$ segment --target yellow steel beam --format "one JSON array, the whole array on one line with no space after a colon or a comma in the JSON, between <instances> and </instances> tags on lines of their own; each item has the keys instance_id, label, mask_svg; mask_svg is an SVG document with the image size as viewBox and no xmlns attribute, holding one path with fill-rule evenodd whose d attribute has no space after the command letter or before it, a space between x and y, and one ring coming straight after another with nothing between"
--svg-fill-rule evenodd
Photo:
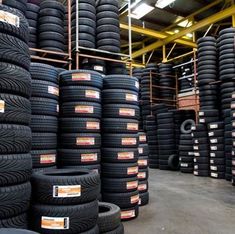
<instances>
[{"instance_id":1,"label":"yellow steel beam","mask_svg":"<svg viewBox=\"0 0 235 234\"><path fill-rule=\"evenodd\" d=\"M168 37L169 35L169 34L145 28L139 27L141 26L132 25L131 28L132 32L138 33L147 36L159 39L164 39ZM177 39L175 42L179 44L180 44L195 48L197 47L196 43L191 42L193 41L181 39ZM121 29L129 30L128 29L128 25L123 23L120 24Z\"/></svg>"},{"instance_id":2,"label":"yellow steel beam","mask_svg":"<svg viewBox=\"0 0 235 234\"><path fill-rule=\"evenodd\" d=\"M206 26L222 20L226 18L230 17L234 14L235 10L235 6L234 5L220 12L206 18L196 23L190 27L188 28L186 28L178 33L170 36L160 41L153 43L148 46L133 53L132 57L135 58L140 56L144 53L146 53L169 43L175 41L188 33L191 33L196 31Z\"/></svg>"}]
</instances>

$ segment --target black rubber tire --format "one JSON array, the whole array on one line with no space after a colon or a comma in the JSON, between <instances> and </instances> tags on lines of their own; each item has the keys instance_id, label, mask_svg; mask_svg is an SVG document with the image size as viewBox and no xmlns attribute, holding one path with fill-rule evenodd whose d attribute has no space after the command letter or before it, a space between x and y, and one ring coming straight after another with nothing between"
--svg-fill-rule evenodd
<instances>
[{"instance_id":1,"label":"black rubber tire","mask_svg":"<svg viewBox=\"0 0 235 234\"><path fill-rule=\"evenodd\" d=\"M129 221L134 219L138 217L139 213L139 207L137 204L137 206L129 208L125 208L121 209L121 220L124 221Z\"/></svg>"},{"instance_id":2,"label":"black rubber tire","mask_svg":"<svg viewBox=\"0 0 235 234\"><path fill-rule=\"evenodd\" d=\"M29 154L15 154L11 155L0 155L0 186L7 186L15 184L23 183L29 180L31 176L32 170L32 164L31 155Z\"/></svg>"},{"instance_id":3,"label":"black rubber tire","mask_svg":"<svg viewBox=\"0 0 235 234\"><path fill-rule=\"evenodd\" d=\"M27 182L23 184L14 185L6 187L0 187L0 219L7 219L21 214L25 212L29 209L30 204L31 192L31 186L29 182Z\"/></svg>"},{"instance_id":4,"label":"black rubber tire","mask_svg":"<svg viewBox=\"0 0 235 234\"><path fill-rule=\"evenodd\" d=\"M77 205L68 205L64 206L62 205L58 206L48 205L36 204L32 205L31 214L31 221L32 229L37 232L47 234L52 234L56 232L54 230L46 229L41 227L41 223L42 217L69 217L64 219L67 224L69 220L69 228L66 232L69 233L81 233L93 228L96 224L98 217L98 201L93 201L93 202ZM65 233L66 230L57 230L56 233Z\"/></svg>"},{"instance_id":5,"label":"black rubber tire","mask_svg":"<svg viewBox=\"0 0 235 234\"><path fill-rule=\"evenodd\" d=\"M100 233L104 233L112 231L116 229L120 225L121 221L121 213L120 208L116 205L109 203L104 202L100 202L99 205L99 214L97 224L98 224Z\"/></svg>"},{"instance_id":6,"label":"black rubber tire","mask_svg":"<svg viewBox=\"0 0 235 234\"><path fill-rule=\"evenodd\" d=\"M149 202L149 192L144 192L146 193L140 193L139 206L144 206L148 204Z\"/></svg>"},{"instance_id":7,"label":"black rubber tire","mask_svg":"<svg viewBox=\"0 0 235 234\"><path fill-rule=\"evenodd\" d=\"M56 169L55 171L51 170L50 172L36 173L33 174L31 180L33 191L33 197L35 201L43 204L58 205L72 205L72 204L76 205L89 202L96 200L100 192L100 179L98 174L94 172L89 172L85 170L70 170ZM61 187L65 186L71 187L79 185L82 190L77 192L78 193L69 197L65 196L59 192L60 188Z\"/></svg>"},{"instance_id":8,"label":"black rubber tire","mask_svg":"<svg viewBox=\"0 0 235 234\"><path fill-rule=\"evenodd\" d=\"M35 232L34 232L24 229L7 228L1 228L0 230L0 234L40 234Z\"/></svg>"},{"instance_id":9,"label":"black rubber tire","mask_svg":"<svg viewBox=\"0 0 235 234\"><path fill-rule=\"evenodd\" d=\"M32 132L32 149L35 150L53 149L56 149L57 147L57 134L53 133L40 133Z\"/></svg>"},{"instance_id":10,"label":"black rubber tire","mask_svg":"<svg viewBox=\"0 0 235 234\"><path fill-rule=\"evenodd\" d=\"M0 219L0 228L12 228L23 229L27 229L28 227L28 217L26 213L22 213L24 214L21 214L17 216L6 219Z\"/></svg>"},{"instance_id":11,"label":"black rubber tire","mask_svg":"<svg viewBox=\"0 0 235 234\"><path fill-rule=\"evenodd\" d=\"M57 133L58 129L58 122L57 117L52 116L40 115L32 115L31 119L31 123L30 126L33 132L42 132L53 133ZM42 127L43 125L43 129Z\"/></svg>"},{"instance_id":12,"label":"black rubber tire","mask_svg":"<svg viewBox=\"0 0 235 234\"><path fill-rule=\"evenodd\" d=\"M190 134L192 132L191 127L194 126L195 126L195 121L190 119L189 119L185 121L184 121L181 126L180 129L182 134ZM187 124L189 127L186 129Z\"/></svg>"}]
</instances>

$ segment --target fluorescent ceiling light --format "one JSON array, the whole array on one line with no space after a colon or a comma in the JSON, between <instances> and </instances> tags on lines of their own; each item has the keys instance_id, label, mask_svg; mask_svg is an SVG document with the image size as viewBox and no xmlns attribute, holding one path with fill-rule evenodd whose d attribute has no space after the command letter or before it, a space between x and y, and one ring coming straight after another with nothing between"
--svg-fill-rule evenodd
<instances>
[{"instance_id":1,"label":"fluorescent ceiling light","mask_svg":"<svg viewBox=\"0 0 235 234\"><path fill-rule=\"evenodd\" d=\"M186 36L190 38L194 37L193 36L193 34L189 33L187 33Z\"/></svg>"},{"instance_id":2,"label":"fluorescent ceiling light","mask_svg":"<svg viewBox=\"0 0 235 234\"><path fill-rule=\"evenodd\" d=\"M162 9L174 2L176 1L174 0L158 0L156 4L154 5L157 7Z\"/></svg>"},{"instance_id":3,"label":"fluorescent ceiling light","mask_svg":"<svg viewBox=\"0 0 235 234\"><path fill-rule=\"evenodd\" d=\"M179 33L179 29L175 29L174 32L175 33Z\"/></svg>"},{"instance_id":4,"label":"fluorescent ceiling light","mask_svg":"<svg viewBox=\"0 0 235 234\"><path fill-rule=\"evenodd\" d=\"M192 26L193 23L191 22L193 21L185 20L177 24L179 26L184 28ZM179 15L175 21L176 23L183 19L184 18L180 16Z\"/></svg>"},{"instance_id":5,"label":"fluorescent ceiling light","mask_svg":"<svg viewBox=\"0 0 235 234\"><path fill-rule=\"evenodd\" d=\"M131 17L134 18L139 19L141 18L150 12L155 8L145 3L143 3L139 5L135 8L134 9L132 12Z\"/></svg>"}]
</instances>

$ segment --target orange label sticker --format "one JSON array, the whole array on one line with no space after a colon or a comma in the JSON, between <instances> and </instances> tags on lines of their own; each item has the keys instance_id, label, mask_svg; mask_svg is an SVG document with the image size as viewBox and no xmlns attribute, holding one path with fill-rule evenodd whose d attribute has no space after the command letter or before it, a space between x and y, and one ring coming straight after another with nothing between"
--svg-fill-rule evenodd
<instances>
[{"instance_id":1,"label":"orange label sticker","mask_svg":"<svg viewBox=\"0 0 235 234\"><path fill-rule=\"evenodd\" d=\"M100 123L98 122L87 122L86 125L86 129L93 130L99 130L100 128Z\"/></svg>"},{"instance_id":2,"label":"orange label sticker","mask_svg":"<svg viewBox=\"0 0 235 234\"><path fill-rule=\"evenodd\" d=\"M59 186L53 186L53 197L59 198L76 197L80 197L81 195L81 185L73 185L63 186L57 185Z\"/></svg>"},{"instance_id":3,"label":"orange label sticker","mask_svg":"<svg viewBox=\"0 0 235 234\"><path fill-rule=\"evenodd\" d=\"M100 92L92 90L86 90L85 92L85 96L89 98L101 99L100 98Z\"/></svg>"},{"instance_id":4,"label":"orange label sticker","mask_svg":"<svg viewBox=\"0 0 235 234\"><path fill-rule=\"evenodd\" d=\"M139 178L137 179L145 179L146 177L146 172L139 172L137 177Z\"/></svg>"},{"instance_id":5,"label":"orange label sticker","mask_svg":"<svg viewBox=\"0 0 235 234\"><path fill-rule=\"evenodd\" d=\"M59 96L59 89L56 87L52 86L48 86L48 93L58 96Z\"/></svg>"},{"instance_id":6,"label":"orange label sticker","mask_svg":"<svg viewBox=\"0 0 235 234\"><path fill-rule=\"evenodd\" d=\"M72 75L72 81L90 81L91 79L91 74L87 73L75 73L73 74Z\"/></svg>"},{"instance_id":7,"label":"orange label sticker","mask_svg":"<svg viewBox=\"0 0 235 234\"><path fill-rule=\"evenodd\" d=\"M136 142L136 138L122 138L121 142L123 146L124 145L136 145L137 141Z\"/></svg>"},{"instance_id":8,"label":"orange label sticker","mask_svg":"<svg viewBox=\"0 0 235 234\"><path fill-rule=\"evenodd\" d=\"M138 101L138 99L137 95L130 94L126 94L126 101Z\"/></svg>"},{"instance_id":9,"label":"orange label sticker","mask_svg":"<svg viewBox=\"0 0 235 234\"><path fill-rule=\"evenodd\" d=\"M128 211L121 211L121 219L123 220L135 217L135 210L132 210Z\"/></svg>"},{"instance_id":10,"label":"orange label sticker","mask_svg":"<svg viewBox=\"0 0 235 234\"><path fill-rule=\"evenodd\" d=\"M97 161L98 157L97 153L93 153L95 154L81 154L81 162L92 162Z\"/></svg>"},{"instance_id":11,"label":"orange label sticker","mask_svg":"<svg viewBox=\"0 0 235 234\"><path fill-rule=\"evenodd\" d=\"M144 160L138 160L138 165L141 166L147 166L148 162L146 159Z\"/></svg>"},{"instance_id":12,"label":"orange label sticker","mask_svg":"<svg viewBox=\"0 0 235 234\"><path fill-rule=\"evenodd\" d=\"M4 113L5 111L5 101L1 100L0 101L0 113Z\"/></svg>"},{"instance_id":13,"label":"orange label sticker","mask_svg":"<svg viewBox=\"0 0 235 234\"><path fill-rule=\"evenodd\" d=\"M139 199L139 193L138 195L132 196L131 199L131 204L133 204L138 203Z\"/></svg>"},{"instance_id":14,"label":"orange label sticker","mask_svg":"<svg viewBox=\"0 0 235 234\"><path fill-rule=\"evenodd\" d=\"M118 154L118 158L119 160L132 159L134 158L134 152L119 152Z\"/></svg>"},{"instance_id":15,"label":"orange label sticker","mask_svg":"<svg viewBox=\"0 0 235 234\"><path fill-rule=\"evenodd\" d=\"M75 113L94 113L94 107L92 106L75 106Z\"/></svg>"},{"instance_id":16,"label":"orange label sticker","mask_svg":"<svg viewBox=\"0 0 235 234\"><path fill-rule=\"evenodd\" d=\"M2 22L13 25L14 26L19 27L20 25L20 18L17 16L11 13L1 10L0 11L0 22Z\"/></svg>"},{"instance_id":17,"label":"orange label sticker","mask_svg":"<svg viewBox=\"0 0 235 234\"><path fill-rule=\"evenodd\" d=\"M79 145L83 146L90 145L94 145L95 143L95 138L89 137L78 137L76 140L76 144Z\"/></svg>"},{"instance_id":18,"label":"orange label sticker","mask_svg":"<svg viewBox=\"0 0 235 234\"><path fill-rule=\"evenodd\" d=\"M131 189L135 189L138 188L138 181L130 181L132 182L127 182L126 186L127 190Z\"/></svg>"},{"instance_id":19,"label":"orange label sticker","mask_svg":"<svg viewBox=\"0 0 235 234\"><path fill-rule=\"evenodd\" d=\"M138 187L138 191L143 191L147 189L147 184L140 184Z\"/></svg>"},{"instance_id":20,"label":"orange label sticker","mask_svg":"<svg viewBox=\"0 0 235 234\"><path fill-rule=\"evenodd\" d=\"M119 115L122 116L135 116L135 110L133 109L124 108L120 108L119 111Z\"/></svg>"},{"instance_id":21,"label":"orange label sticker","mask_svg":"<svg viewBox=\"0 0 235 234\"><path fill-rule=\"evenodd\" d=\"M50 217L42 216L41 219L41 228L55 230L65 230L69 229L69 217Z\"/></svg>"},{"instance_id":22,"label":"orange label sticker","mask_svg":"<svg viewBox=\"0 0 235 234\"><path fill-rule=\"evenodd\" d=\"M127 170L127 174L129 175L133 175L138 173L138 167L129 167Z\"/></svg>"},{"instance_id":23,"label":"orange label sticker","mask_svg":"<svg viewBox=\"0 0 235 234\"><path fill-rule=\"evenodd\" d=\"M132 123L127 123L127 130L138 130L138 124Z\"/></svg>"},{"instance_id":24,"label":"orange label sticker","mask_svg":"<svg viewBox=\"0 0 235 234\"><path fill-rule=\"evenodd\" d=\"M40 155L40 164L44 164L55 163L56 161L56 155L54 154L49 154L45 155Z\"/></svg>"},{"instance_id":25,"label":"orange label sticker","mask_svg":"<svg viewBox=\"0 0 235 234\"><path fill-rule=\"evenodd\" d=\"M138 149L139 154L143 154L143 149L144 148L140 147Z\"/></svg>"},{"instance_id":26,"label":"orange label sticker","mask_svg":"<svg viewBox=\"0 0 235 234\"><path fill-rule=\"evenodd\" d=\"M139 136L139 141L142 142L146 142L147 141L146 136L147 135L143 135Z\"/></svg>"}]
</instances>

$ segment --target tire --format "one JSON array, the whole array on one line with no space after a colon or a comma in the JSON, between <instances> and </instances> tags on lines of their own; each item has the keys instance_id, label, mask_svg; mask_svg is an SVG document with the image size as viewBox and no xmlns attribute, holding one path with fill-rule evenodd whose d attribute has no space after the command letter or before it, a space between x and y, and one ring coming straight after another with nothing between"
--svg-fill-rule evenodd
<instances>
[{"instance_id":1,"label":"tire","mask_svg":"<svg viewBox=\"0 0 235 234\"><path fill-rule=\"evenodd\" d=\"M146 193L140 193L139 206L144 206L148 204L149 202L149 192L144 192Z\"/></svg>"},{"instance_id":2,"label":"tire","mask_svg":"<svg viewBox=\"0 0 235 234\"><path fill-rule=\"evenodd\" d=\"M98 204L97 200L92 202L78 205L62 206L64 205L56 206L48 205L34 204L32 207L31 218L32 229L37 232L47 234L51 234L55 232L55 231L45 228L41 225L41 221L43 217L68 217L63 220L69 222L69 229L62 229L56 231L58 233L68 233L68 234L85 232L95 226L98 218Z\"/></svg>"},{"instance_id":3,"label":"tire","mask_svg":"<svg viewBox=\"0 0 235 234\"><path fill-rule=\"evenodd\" d=\"M31 105L29 100L23 97L15 95L7 94L0 94L0 102L3 106L0 111L1 111L0 118L1 123L6 123L4 122L15 124L22 124L29 125L31 116Z\"/></svg>"},{"instance_id":4,"label":"tire","mask_svg":"<svg viewBox=\"0 0 235 234\"><path fill-rule=\"evenodd\" d=\"M171 169L172 170L179 170L179 159L178 155L171 155L168 160L168 165Z\"/></svg>"},{"instance_id":5,"label":"tire","mask_svg":"<svg viewBox=\"0 0 235 234\"><path fill-rule=\"evenodd\" d=\"M53 149L56 149L57 147L57 134L53 133L37 133L33 132L32 135L32 149L35 150Z\"/></svg>"},{"instance_id":6,"label":"tire","mask_svg":"<svg viewBox=\"0 0 235 234\"><path fill-rule=\"evenodd\" d=\"M18 215L19 216L12 217L8 219L0 219L0 228L12 228L23 229L27 229L28 227L28 217L26 213L25 213Z\"/></svg>"},{"instance_id":7,"label":"tire","mask_svg":"<svg viewBox=\"0 0 235 234\"><path fill-rule=\"evenodd\" d=\"M182 134L189 134L193 131L191 129L193 125L194 127L195 125L195 124L194 120L189 120L191 119L184 121L181 126L180 129Z\"/></svg>"},{"instance_id":8,"label":"tire","mask_svg":"<svg viewBox=\"0 0 235 234\"><path fill-rule=\"evenodd\" d=\"M14 9L10 7L4 5L0 5L0 10L14 15L18 17L19 17L19 27L16 25L2 21L0 23L0 31L3 33L10 34L8 35L14 36L22 40L26 43L28 43L29 38L28 27L28 23L26 19L21 13Z\"/></svg>"},{"instance_id":9,"label":"tire","mask_svg":"<svg viewBox=\"0 0 235 234\"><path fill-rule=\"evenodd\" d=\"M1 228L0 230L0 234L38 234L38 233L23 229L8 228L4 229L6 228Z\"/></svg>"},{"instance_id":10,"label":"tire","mask_svg":"<svg viewBox=\"0 0 235 234\"><path fill-rule=\"evenodd\" d=\"M31 134L31 130L29 127L25 126L17 125L1 124L0 127L0 153L3 154L27 153L30 151L31 147L32 138Z\"/></svg>"},{"instance_id":11,"label":"tire","mask_svg":"<svg viewBox=\"0 0 235 234\"><path fill-rule=\"evenodd\" d=\"M58 129L58 122L57 117L52 116L38 115L32 115L31 120L31 122L30 126L33 132L38 132L38 133L42 132L53 133L57 133ZM42 127L43 125L43 129Z\"/></svg>"},{"instance_id":12,"label":"tire","mask_svg":"<svg viewBox=\"0 0 235 234\"><path fill-rule=\"evenodd\" d=\"M31 152L33 164L33 168L40 168L56 166L56 161L57 155L56 150L46 150L42 149L44 150L32 150Z\"/></svg>"},{"instance_id":13,"label":"tire","mask_svg":"<svg viewBox=\"0 0 235 234\"><path fill-rule=\"evenodd\" d=\"M103 192L102 195L102 199L108 202L113 203L117 205L121 208L128 208L133 207L137 205L138 205L139 199L139 193L136 189L136 191L125 193L109 193Z\"/></svg>"},{"instance_id":14,"label":"tire","mask_svg":"<svg viewBox=\"0 0 235 234\"><path fill-rule=\"evenodd\" d=\"M129 208L125 208L121 209L121 220L123 221L127 221L132 220L138 217L139 213L139 207L137 204L137 206Z\"/></svg>"},{"instance_id":15,"label":"tire","mask_svg":"<svg viewBox=\"0 0 235 234\"><path fill-rule=\"evenodd\" d=\"M99 214L97 224L98 224L100 233L104 233L112 231L117 228L118 228L121 222L121 212L119 207L113 204L101 202L99 204Z\"/></svg>"},{"instance_id":16,"label":"tire","mask_svg":"<svg viewBox=\"0 0 235 234\"><path fill-rule=\"evenodd\" d=\"M0 219L5 219L13 217L21 214L27 211L30 205L31 191L31 186L29 182L27 182L27 183L9 186L7 187L1 187L0 190Z\"/></svg>"},{"instance_id":17,"label":"tire","mask_svg":"<svg viewBox=\"0 0 235 234\"><path fill-rule=\"evenodd\" d=\"M8 186L10 185L23 183L29 180L31 176L32 170L32 162L31 155L29 154L18 154L14 155L0 155L0 186Z\"/></svg>"},{"instance_id":18,"label":"tire","mask_svg":"<svg viewBox=\"0 0 235 234\"><path fill-rule=\"evenodd\" d=\"M28 45L24 42L17 38L6 34L0 33L0 59L2 62L11 63L19 66L27 70L29 70L30 66L30 62L29 49ZM4 56L7 54L9 56Z\"/></svg>"}]
</instances>

